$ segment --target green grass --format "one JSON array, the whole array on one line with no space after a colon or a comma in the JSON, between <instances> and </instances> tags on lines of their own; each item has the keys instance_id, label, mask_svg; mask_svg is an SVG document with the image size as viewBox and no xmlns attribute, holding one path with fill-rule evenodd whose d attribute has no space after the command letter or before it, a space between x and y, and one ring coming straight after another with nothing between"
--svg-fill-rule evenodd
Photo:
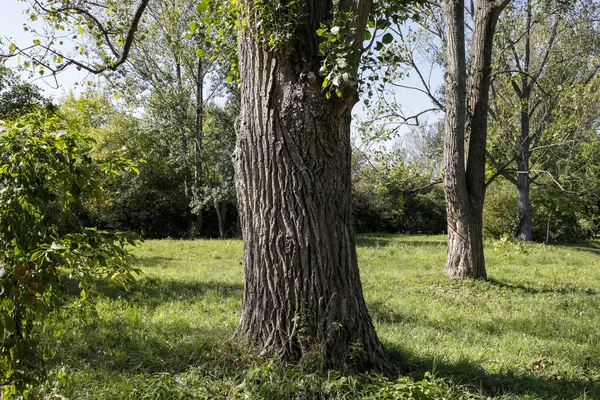
<instances>
[{"instance_id":1,"label":"green grass","mask_svg":"<svg viewBox=\"0 0 600 400\"><path fill-rule=\"evenodd\" d=\"M239 316L243 290L242 241L148 241L135 251L136 261L146 272L128 291L105 284L98 289L97 313L83 320L66 311L49 323L42 337L41 349L52 356L47 363L51 375L46 389L73 399L143 399L242 398L303 399L324 398L346 399L361 398L481 398L600 399L600 245L594 241L571 246L521 245L507 242L485 243L489 282L459 282L446 279L443 274L446 251L444 236L392 236L369 235L358 238L358 254L365 296L378 333L392 356L409 368L411 376L391 383L374 376L342 376L338 373L322 371L312 365L291 366L258 358L233 336Z\"/></svg>"}]
</instances>

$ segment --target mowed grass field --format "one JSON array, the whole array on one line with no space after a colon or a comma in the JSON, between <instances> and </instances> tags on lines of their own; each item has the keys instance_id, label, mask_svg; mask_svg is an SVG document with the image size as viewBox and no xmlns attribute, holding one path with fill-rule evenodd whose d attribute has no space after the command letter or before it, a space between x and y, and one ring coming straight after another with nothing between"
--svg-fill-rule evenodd
<instances>
[{"instance_id":1,"label":"mowed grass field","mask_svg":"<svg viewBox=\"0 0 600 400\"><path fill-rule=\"evenodd\" d=\"M98 287L96 312L82 319L70 308L48 322L39 347L49 356L47 366L51 378L47 393L56 392L69 399L360 399L447 398L600 399L600 244L594 241L565 246L524 245L507 242L485 242L489 282L448 280L443 274L446 253L445 236L366 235L358 238L359 265L367 304L379 334L391 355L409 370L410 375L392 383L373 375L349 376L319 368L318 359L296 366L258 358L233 336L239 317L243 291L242 242L238 240L147 241L134 251L136 264L145 272L128 290L106 284Z\"/></svg>"}]
</instances>

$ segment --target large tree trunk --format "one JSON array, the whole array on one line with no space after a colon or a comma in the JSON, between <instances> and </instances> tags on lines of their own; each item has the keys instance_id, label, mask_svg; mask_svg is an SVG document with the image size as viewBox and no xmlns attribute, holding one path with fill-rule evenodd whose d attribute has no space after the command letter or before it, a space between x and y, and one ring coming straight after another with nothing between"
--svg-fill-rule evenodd
<instances>
[{"instance_id":1,"label":"large tree trunk","mask_svg":"<svg viewBox=\"0 0 600 400\"><path fill-rule=\"evenodd\" d=\"M241 80L241 110L235 155L237 197L244 242L245 283L242 316L236 334L244 337L264 354L277 356L290 361L296 361L307 355L320 355L333 367L339 363L354 364L358 370L375 369L392 376L395 372L375 331L364 301L357 263L351 208L350 162L351 158L350 133L351 110L357 99L356 87L346 89L342 98L326 99L314 72L301 71L297 57L290 55L276 56L262 49L250 32L244 31L238 45ZM320 17L312 15L311 21L318 27ZM308 9L314 12L314 7L322 7L311 1Z\"/></svg>"},{"instance_id":2,"label":"large tree trunk","mask_svg":"<svg viewBox=\"0 0 600 400\"><path fill-rule=\"evenodd\" d=\"M482 217L485 192L485 151L493 37L497 19L509 0L479 0L475 5L468 86L466 80L466 60L464 26L464 0L445 0L444 5L447 39L446 102L447 100L446 132L444 149L445 161L444 184L447 208L448 230L448 256L446 266L446 273L449 277L462 279L466 278L487 279L483 250Z\"/></svg>"}]
</instances>

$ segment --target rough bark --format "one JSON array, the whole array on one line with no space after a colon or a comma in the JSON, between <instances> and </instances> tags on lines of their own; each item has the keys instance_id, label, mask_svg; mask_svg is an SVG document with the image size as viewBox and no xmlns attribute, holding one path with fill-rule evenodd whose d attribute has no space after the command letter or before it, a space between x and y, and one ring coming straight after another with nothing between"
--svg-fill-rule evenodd
<instances>
[{"instance_id":1,"label":"rough bark","mask_svg":"<svg viewBox=\"0 0 600 400\"><path fill-rule=\"evenodd\" d=\"M444 5L447 39L446 102L447 100L446 131L444 147L445 161L444 184L447 208L448 228L448 256L446 266L446 273L449 277L463 279L468 278L487 279L483 249L482 225L483 217L483 204L485 193L485 147L486 143L493 36L498 17L509 0L480 0L474 5L473 34L470 55L470 67L467 81L464 24L464 0L445 0Z\"/></svg>"},{"instance_id":2,"label":"rough bark","mask_svg":"<svg viewBox=\"0 0 600 400\"><path fill-rule=\"evenodd\" d=\"M290 54L277 55L262 49L251 29L243 31L239 41L238 50L241 79L241 113L238 121L236 150L234 154L237 196L244 246L245 285L241 320L236 332L266 355L278 356L289 361L296 361L306 356L314 355L322 357L333 367L338 363L353 364L359 370L375 369L393 376L395 370L377 336L364 301L357 262L351 213L350 144L351 110L357 99L356 87L347 87L342 98L325 99L318 77L317 28L330 14L330 5L316 1L307 1L307 13L298 40ZM364 31L368 9L361 9L369 2L357 1L358 31Z\"/></svg>"}]
</instances>

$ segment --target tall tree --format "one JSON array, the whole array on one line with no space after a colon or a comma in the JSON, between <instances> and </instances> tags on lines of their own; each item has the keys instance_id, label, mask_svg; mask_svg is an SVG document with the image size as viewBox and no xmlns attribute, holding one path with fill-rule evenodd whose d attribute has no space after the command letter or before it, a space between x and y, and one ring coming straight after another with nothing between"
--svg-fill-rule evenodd
<instances>
[{"instance_id":1,"label":"tall tree","mask_svg":"<svg viewBox=\"0 0 600 400\"><path fill-rule=\"evenodd\" d=\"M517 240L533 241L530 193L530 187L550 177L558 183L569 173L563 168L559 177L558 160L568 158L595 122L597 111L596 76L600 67L598 60L598 49L600 45L600 36L595 25L600 9L596 2L587 1L549 4L530 0L513 1L499 27L497 63L497 70L492 85L492 96L493 106L490 111L492 134L488 157L497 174L492 177L501 176L513 184L517 192L517 212L518 224L514 233Z\"/></svg>"},{"instance_id":2,"label":"tall tree","mask_svg":"<svg viewBox=\"0 0 600 400\"><path fill-rule=\"evenodd\" d=\"M444 9L447 43L447 67L445 77L446 109L446 130L444 146L444 184L447 206L448 234L448 256L446 264L446 274L451 277L462 279L466 278L487 279L484 259L482 230L483 212L483 204L485 192L485 167L488 106L491 69L493 37L499 15L506 6L509 0L479 0L471 5L473 31L471 39L468 75L465 45L465 7L464 0L444 0Z\"/></svg>"},{"instance_id":3,"label":"tall tree","mask_svg":"<svg viewBox=\"0 0 600 400\"><path fill-rule=\"evenodd\" d=\"M242 314L237 333L266 354L274 354L288 360L297 360L308 354L317 352L330 362L353 362L358 369L375 369L391 375L394 370L375 331L364 301L357 263L351 212L351 156L350 133L351 109L358 99L356 79L364 33L372 5L372 0L329 2L309 0L299 2L243 0L240 10L241 25L238 50L241 85L241 111L238 123L235 157L235 176L244 247L245 284Z\"/></svg>"},{"instance_id":4,"label":"tall tree","mask_svg":"<svg viewBox=\"0 0 600 400\"><path fill-rule=\"evenodd\" d=\"M177 139L178 145L173 145L173 158L184 178L184 194L188 202L189 233L193 236L200 234L202 229L202 208L207 204L202 197L207 182L205 144L206 134L204 130L205 110L207 106L223 88L233 57L228 57L233 51L235 43L234 28L229 24L230 8L218 2L203 2L197 7L197 0L158 0L149 5L144 19L140 25L140 38L132 44L131 57L113 76L119 78L111 80L127 97L129 101L137 101L145 110L149 118L162 130Z\"/></svg>"}]
</instances>

